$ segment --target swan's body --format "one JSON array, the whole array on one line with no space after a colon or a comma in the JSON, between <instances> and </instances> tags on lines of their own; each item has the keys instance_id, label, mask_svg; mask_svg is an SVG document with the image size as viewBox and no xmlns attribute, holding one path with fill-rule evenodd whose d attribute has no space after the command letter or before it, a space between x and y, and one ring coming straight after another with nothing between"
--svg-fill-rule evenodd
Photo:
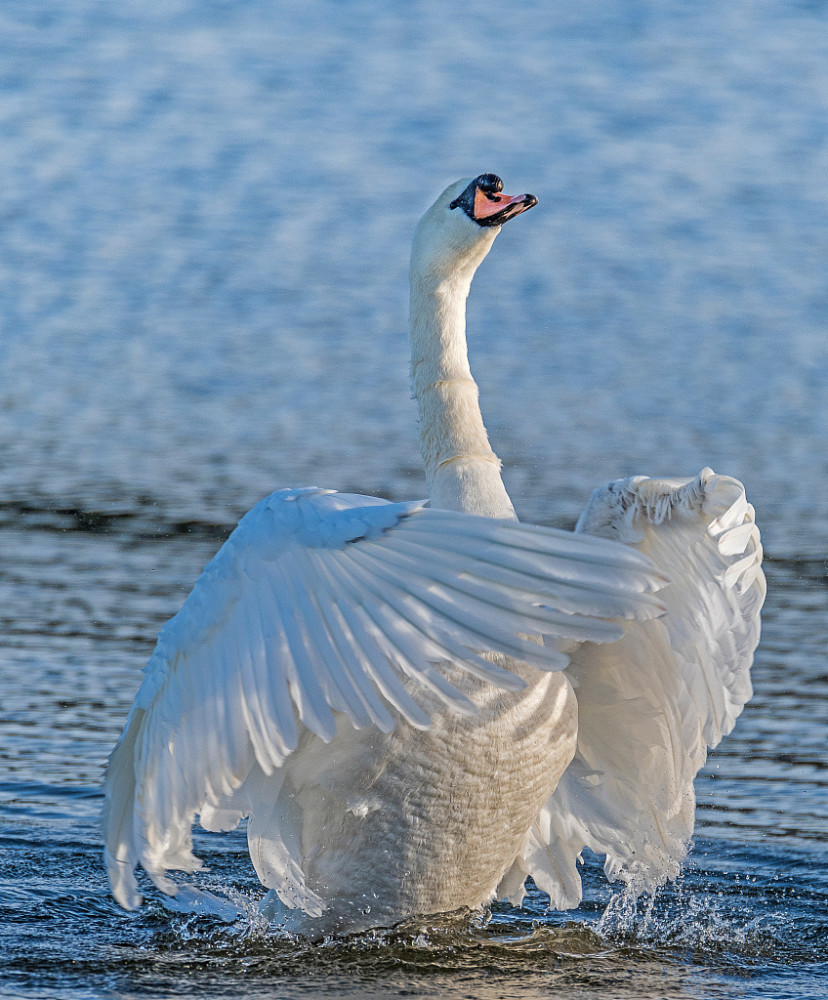
<instances>
[{"instance_id":1,"label":"swan's body","mask_svg":"<svg viewBox=\"0 0 828 1000\"><path fill-rule=\"evenodd\" d=\"M107 774L106 857L114 894L129 909L141 903L133 869L139 862L163 892L176 893L166 869L196 870L190 831L196 814L207 829L230 829L247 815L251 858L285 926L312 935L390 925L414 914L480 906L499 896L520 901L529 874L558 907L576 906L581 894L576 859L584 845L607 855L607 871L643 890L675 875L694 827L693 779L711 745L730 729L751 692L749 676L764 592L759 537L740 483L705 470L694 481L625 480L595 493L574 534L518 525L484 428L465 350L465 303L472 278L504 221L536 203L531 196L509 200L492 174L448 188L421 221L415 236L411 272L412 371L431 508L314 490L280 491L253 508L210 564L179 614L165 627Z\"/></svg>"}]
</instances>

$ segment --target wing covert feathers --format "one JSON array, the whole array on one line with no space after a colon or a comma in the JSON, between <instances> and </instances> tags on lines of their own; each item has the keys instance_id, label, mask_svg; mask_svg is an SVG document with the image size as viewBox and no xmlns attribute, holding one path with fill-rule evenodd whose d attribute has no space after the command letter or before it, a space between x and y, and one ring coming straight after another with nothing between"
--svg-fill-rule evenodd
<instances>
[{"instance_id":1,"label":"wing covert feathers","mask_svg":"<svg viewBox=\"0 0 828 1000\"><path fill-rule=\"evenodd\" d=\"M104 819L107 865L116 899L128 909L141 903L133 868L140 863L163 892L175 893L167 869L196 870L191 828L196 814L208 829L230 829L249 813L253 787L278 784L278 772L306 732L331 741L343 715L357 728L372 725L387 733L402 719L419 729L430 726L428 706L436 699L460 713L469 715L475 707L439 670L441 661L462 666L469 674L504 689L519 690L525 682L484 656L494 650L548 671L566 668L573 643L601 644L619 639L627 621L656 618L664 609L657 591L664 582L645 555L605 539L478 517L310 488L280 491L263 500L242 521L201 575L180 612L162 629L126 727L108 765ZM267 841L257 817L250 828L251 854L263 880L280 870L295 905L319 906L306 892L289 852L275 830Z\"/></svg>"},{"instance_id":2,"label":"wing covert feathers","mask_svg":"<svg viewBox=\"0 0 828 1000\"><path fill-rule=\"evenodd\" d=\"M529 873L550 896L553 907L568 908L580 902L581 886L576 861L584 846L606 857L606 874L623 878L635 893L651 889L677 873L692 834L695 806L693 779L706 760L707 747L713 747L730 731L751 694L750 669L759 637L759 615L765 594L761 544L752 509L739 482L704 469L694 481L635 479L622 480L594 493L575 530L624 542L646 555L672 582L658 594L668 610L657 622L628 622L623 639L612 645L581 644L572 654L567 674L575 687L579 709L577 754L528 835L524 854L505 883L507 888Z\"/></svg>"}]
</instances>

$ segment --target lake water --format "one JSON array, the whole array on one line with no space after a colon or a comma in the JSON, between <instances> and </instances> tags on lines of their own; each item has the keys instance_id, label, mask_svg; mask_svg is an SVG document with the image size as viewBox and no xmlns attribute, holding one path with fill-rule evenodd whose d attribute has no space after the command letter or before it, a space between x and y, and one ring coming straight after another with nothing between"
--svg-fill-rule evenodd
<instances>
[{"instance_id":1,"label":"lake water","mask_svg":"<svg viewBox=\"0 0 828 1000\"><path fill-rule=\"evenodd\" d=\"M0 996L34 998L233 997L821 998L828 994L828 671L825 656L828 625L828 5L815 0L732 0L725 4L596 0L545 5L506 0L497 7L425 0L402 4L246 0L3 0L0 28ZM314 484L405 499L424 494L407 373L407 252L416 218L451 179L495 170L510 192L533 191L540 206L506 228L475 281L470 304L470 348L488 425L521 517L571 527L593 487L629 473L692 475L706 464L745 481L765 539L769 589L752 703L698 780L697 840L680 882L630 911L587 858L585 904L571 913L550 915L534 890L522 911L496 906L490 921L438 922L317 948L273 937L252 915L231 925L169 914L156 902L127 915L107 895L97 823L103 765L122 725L156 634L239 516L274 487ZM257 895L242 833L198 842L216 878L250 901Z\"/></svg>"}]
</instances>

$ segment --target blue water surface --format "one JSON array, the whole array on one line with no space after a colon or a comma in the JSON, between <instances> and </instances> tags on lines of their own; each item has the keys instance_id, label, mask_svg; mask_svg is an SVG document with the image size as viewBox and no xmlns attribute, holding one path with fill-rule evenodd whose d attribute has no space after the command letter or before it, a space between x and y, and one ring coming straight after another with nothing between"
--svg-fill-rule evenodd
<instances>
[{"instance_id":1,"label":"blue water surface","mask_svg":"<svg viewBox=\"0 0 828 1000\"><path fill-rule=\"evenodd\" d=\"M596 0L551 4L286 0L3 0L0 24L0 996L66 998L199 997L824 997L828 992L827 561L828 547L828 6L817 1L733 0L725 4ZM511 192L533 191L540 206L505 229L475 280L469 307L470 350L487 424L521 517L571 527L594 487L626 474L692 475L706 465L744 480L766 543L769 590L752 703L698 780L697 840L680 882L634 908L603 881L598 860L586 858L586 902L574 913L550 915L534 889L524 911L496 906L489 922L435 922L323 948L273 938L250 913L232 925L166 913L157 901L131 916L109 898L100 857L100 779L160 625L176 611L201 568L241 514L272 488L312 484L406 499L425 493L407 372L407 255L415 220L449 181L494 170ZM241 833L202 844L216 878L250 901L257 891Z\"/></svg>"}]
</instances>

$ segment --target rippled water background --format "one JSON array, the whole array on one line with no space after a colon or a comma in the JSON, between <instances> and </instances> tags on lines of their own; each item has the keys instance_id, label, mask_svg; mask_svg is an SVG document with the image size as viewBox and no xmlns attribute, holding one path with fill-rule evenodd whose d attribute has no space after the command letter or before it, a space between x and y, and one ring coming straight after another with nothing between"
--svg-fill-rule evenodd
<instances>
[{"instance_id":1,"label":"rippled water background","mask_svg":"<svg viewBox=\"0 0 828 1000\"><path fill-rule=\"evenodd\" d=\"M828 673L826 669L828 516L828 5L817 0L730 0L725 4L593 0L545 5L506 0L498 6L417 0L407 3L192 0L3 0L0 24L0 995L33 998L230 997L824 997L828 991ZM424 493L406 370L407 249L416 218L448 181L484 171L500 172L509 191L533 191L541 205L505 230L476 280L470 305L471 351L489 427L522 517L569 527L594 486L629 473L691 475L707 464L745 480L763 529L770 589L751 705L699 780L698 838L681 882L631 914L587 858L585 905L571 914L546 914L540 893L521 912L498 906L490 923L431 924L316 949L274 939L251 917L228 926L168 914L157 904L129 916L113 905L104 883L97 826L102 766L122 724L157 633L236 518L273 487L313 484L404 498ZM202 843L215 873L248 898L256 894L241 834Z\"/></svg>"}]
</instances>

